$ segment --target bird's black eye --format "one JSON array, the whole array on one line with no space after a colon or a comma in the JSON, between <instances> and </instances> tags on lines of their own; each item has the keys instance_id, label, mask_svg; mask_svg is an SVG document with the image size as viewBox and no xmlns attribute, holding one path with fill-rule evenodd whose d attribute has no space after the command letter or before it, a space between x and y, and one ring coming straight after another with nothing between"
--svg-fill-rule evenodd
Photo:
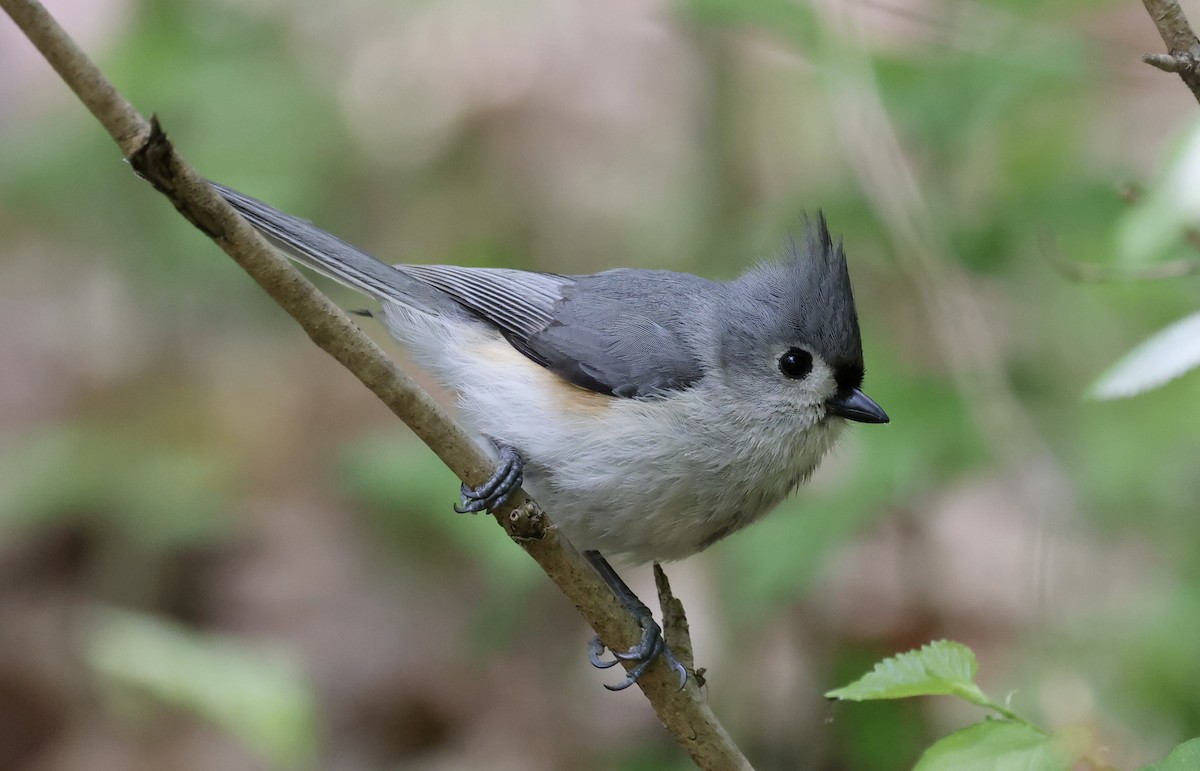
<instances>
[{"instance_id":1,"label":"bird's black eye","mask_svg":"<svg viewBox=\"0 0 1200 771\"><path fill-rule=\"evenodd\" d=\"M811 372L813 363L812 356L809 352L799 348L791 348L780 357L778 364L780 371L787 377L793 379L801 379L805 377Z\"/></svg>"}]
</instances>

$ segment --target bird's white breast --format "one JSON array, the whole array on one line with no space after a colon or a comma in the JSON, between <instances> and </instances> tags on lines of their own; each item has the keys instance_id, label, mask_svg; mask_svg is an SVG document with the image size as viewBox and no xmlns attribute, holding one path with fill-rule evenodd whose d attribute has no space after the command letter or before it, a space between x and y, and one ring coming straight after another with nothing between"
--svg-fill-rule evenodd
<instances>
[{"instance_id":1,"label":"bird's white breast","mask_svg":"<svg viewBox=\"0 0 1200 771\"><path fill-rule=\"evenodd\" d=\"M813 470L834 441L843 421L810 415L756 413L749 401L716 380L705 379L685 390L650 399L628 399L599 394L570 384L516 351L499 335L475 326L448 329L426 317L423 332L406 318L407 336L399 337L421 362L457 391L468 427L484 437L513 446L526 459L525 489L539 502L575 546L638 562L680 559L694 553L766 514Z\"/></svg>"}]
</instances>

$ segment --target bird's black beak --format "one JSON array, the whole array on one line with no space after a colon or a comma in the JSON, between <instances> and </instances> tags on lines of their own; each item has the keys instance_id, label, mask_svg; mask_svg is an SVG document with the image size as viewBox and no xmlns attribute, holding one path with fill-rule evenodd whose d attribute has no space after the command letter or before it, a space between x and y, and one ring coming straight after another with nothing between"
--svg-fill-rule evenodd
<instances>
[{"instance_id":1,"label":"bird's black beak","mask_svg":"<svg viewBox=\"0 0 1200 771\"><path fill-rule=\"evenodd\" d=\"M854 388L847 391L842 391L827 401L826 405L829 413L857 422L879 424L888 423L890 419L883 409L858 388Z\"/></svg>"}]
</instances>

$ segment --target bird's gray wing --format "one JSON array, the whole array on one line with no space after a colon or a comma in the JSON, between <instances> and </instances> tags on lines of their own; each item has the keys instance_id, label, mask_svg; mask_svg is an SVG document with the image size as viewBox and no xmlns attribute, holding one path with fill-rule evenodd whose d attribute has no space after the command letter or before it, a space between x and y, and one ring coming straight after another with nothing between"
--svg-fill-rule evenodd
<instances>
[{"instance_id":1,"label":"bird's gray wing","mask_svg":"<svg viewBox=\"0 0 1200 771\"><path fill-rule=\"evenodd\" d=\"M573 277L513 270L401 264L396 268L447 294L474 315L498 329L516 350L573 384L597 392L622 397L646 397L687 387L702 375L701 366L680 334L670 331L675 317L664 315L664 308L673 305L662 300L678 289L671 281L655 290L669 275L685 282L694 278L654 271L618 271L592 276Z\"/></svg>"},{"instance_id":2,"label":"bird's gray wing","mask_svg":"<svg viewBox=\"0 0 1200 771\"><path fill-rule=\"evenodd\" d=\"M556 304L561 300L564 290L575 282L571 278L554 274L495 268L473 268L439 265L406 265L394 266L400 271L448 295L479 318L500 330L507 337L527 337L537 333L551 323Z\"/></svg>"},{"instance_id":3,"label":"bird's gray wing","mask_svg":"<svg viewBox=\"0 0 1200 771\"><path fill-rule=\"evenodd\" d=\"M500 331L518 351L572 383L597 392L626 397L642 397L685 387L701 375L680 336L667 331L672 319L661 315L673 298L686 295L677 284L703 281L695 277L662 272L625 270L578 277L513 270L421 265L389 266L307 222L217 183L210 183L249 222L294 259L356 289L377 297L437 314L461 308Z\"/></svg>"}]
</instances>

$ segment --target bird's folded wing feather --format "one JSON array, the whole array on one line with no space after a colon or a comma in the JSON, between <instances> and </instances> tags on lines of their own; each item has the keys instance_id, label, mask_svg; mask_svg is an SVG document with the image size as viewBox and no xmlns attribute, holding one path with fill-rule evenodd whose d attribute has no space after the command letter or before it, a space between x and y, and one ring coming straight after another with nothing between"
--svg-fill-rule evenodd
<instances>
[{"instance_id":1,"label":"bird's folded wing feather","mask_svg":"<svg viewBox=\"0 0 1200 771\"><path fill-rule=\"evenodd\" d=\"M397 269L447 294L479 318L498 329L518 351L577 386L620 397L646 397L687 387L702 375L700 365L680 337L647 314L645 304L604 291L585 278L589 291L581 292L579 279L560 275L512 270L430 265L400 265Z\"/></svg>"}]
</instances>

